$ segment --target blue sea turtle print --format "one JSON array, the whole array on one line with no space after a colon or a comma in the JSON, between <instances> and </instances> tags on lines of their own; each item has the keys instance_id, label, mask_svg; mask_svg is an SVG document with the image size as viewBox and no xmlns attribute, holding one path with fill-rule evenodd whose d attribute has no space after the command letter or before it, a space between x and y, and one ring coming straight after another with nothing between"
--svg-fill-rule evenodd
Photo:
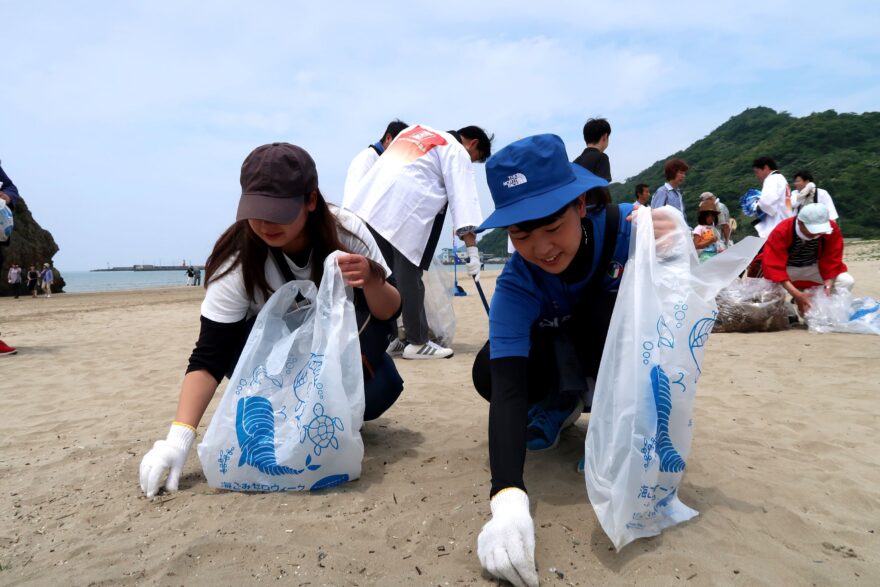
<instances>
[{"instance_id":1,"label":"blue sea turtle print","mask_svg":"<svg viewBox=\"0 0 880 587\"><path fill-rule=\"evenodd\" d=\"M318 402L313 409L315 417L307 424L302 428L300 442L304 442L307 436L315 445L314 450L315 456L320 456L322 450L329 446L335 449L339 448L339 442L335 435L337 429L341 431L344 430L342 422L338 417L331 417L324 414L324 406Z\"/></svg>"}]
</instances>

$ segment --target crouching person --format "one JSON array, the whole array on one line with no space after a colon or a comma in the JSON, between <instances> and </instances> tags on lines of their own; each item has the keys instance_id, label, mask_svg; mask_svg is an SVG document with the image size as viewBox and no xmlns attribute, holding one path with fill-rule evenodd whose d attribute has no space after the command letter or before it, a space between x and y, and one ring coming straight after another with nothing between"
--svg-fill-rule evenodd
<instances>
[{"instance_id":1,"label":"crouching person","mask_svg":"<svg viewBox=\"0 0 880 587\"><path fill-rule=\"evenodd\" d=\"M824 293L830 295L833 289L841 287L851 291L854 285L854 280L843 261L843 240L841 232L836 222L829 220L829 209L822 204L815 203L803 206L797 216L784 220L773 229L769 236L761 254L764 278L780 284L792 295L802 316L810 309L809 295L805 293L806 289L817 286L824 286Z\"/></svg>"},{"instance_id":2,"label":"crouching person","mask_svg":"<svg viewBox=\"0 0 880 587\"><path fill-rule=\"evenodd\" d=\"M562 139L554 135L538 135L512 143L489 160L486 166L487 178L496 209L479 229L505 227L516 251L499 277L491 305L489 341L474 361L473 378L477 391L489 401L489 445L491 476L491 518L478 537L478 553L482 566L493 575L517 585L538 585L534 556L534 527L523 477L525 452L555 448L563 428L572 424L591 403L589 378L595 381L630 241L632 204L602 204L588 212L583 193L608 183L568 160Z\"/></svg>"}]
</instances>

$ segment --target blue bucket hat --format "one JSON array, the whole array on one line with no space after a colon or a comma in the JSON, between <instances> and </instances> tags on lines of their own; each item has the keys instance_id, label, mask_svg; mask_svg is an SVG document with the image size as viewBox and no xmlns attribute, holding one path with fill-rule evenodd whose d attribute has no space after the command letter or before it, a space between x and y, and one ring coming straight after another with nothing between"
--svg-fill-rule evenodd
<instances>
[{"instance_id":1,"label":"blue bucket hat","mask_svg":"<svg viewBox=\"0 0 880 587\"><path fill-rule=\"evenodd\" d=\"M546 217L562 208L590 189L607 186L608 182L576 164L569 162L564 143L558 135L542 134L525 138L506 146L490 158L486 164L487 181L496 209L479 227L479 232L490 228L507 227L522 222Z\"/></svg>"}]
</instances>

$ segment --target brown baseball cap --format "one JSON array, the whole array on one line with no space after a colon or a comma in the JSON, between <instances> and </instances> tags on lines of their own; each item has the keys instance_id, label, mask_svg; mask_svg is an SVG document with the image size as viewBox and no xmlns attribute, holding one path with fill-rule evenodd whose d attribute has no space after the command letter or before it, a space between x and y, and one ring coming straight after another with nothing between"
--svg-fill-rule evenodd
<instances>
[{"instance_id":1,"label":"brown baseball cap","mask_svg":"<svg viewBox=\"0 0 880 587\"><path fill-rule=\"evenodd\" d=\"M258 147L250 153L242 164L240 179L242 191L237 213L236 220L251 219L258 219L280 224L289 224L297 217L304 202L304 196L318 188L317 170L312 157L302 148L288 143L276 142Z\"/></svg>"}]
</instances>

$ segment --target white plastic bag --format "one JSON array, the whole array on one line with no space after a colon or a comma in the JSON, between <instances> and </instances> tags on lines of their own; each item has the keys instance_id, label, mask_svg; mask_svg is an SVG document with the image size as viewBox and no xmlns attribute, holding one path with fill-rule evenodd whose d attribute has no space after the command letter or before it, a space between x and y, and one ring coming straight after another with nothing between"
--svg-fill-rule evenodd
<instances>
[{"instance_id":1,"label":"white plastic bag","mask_svg":"<svg viewBox=\"0 0 880 587\"><path fill-rule=\"evenodd\" d=\"M700 265L683 216L668 205L652 212L672 219L676 229L655 240L651 208L643 207L636 212L635 234L611 321L597 379L586 443L585 475L588 494L601 525L618 550L636 538L658 535L664 528L688 520L698 513L680 502L678 494L692 440L692 407L704 351L716 315L715 295L745 269L764 242L752 236Z\"/></svg>"},{"instance_id":2,"label":"white plastic bag","mask_svg":"<svg viewBox=\"0 0 880 587\"><path fill-rule=\"evenodd\" d=\"M425 289L424 305L429 328L437 338L437 342L446 347L450 346L454 340L456 320L452 302L452 292L453 284L449 272L444 269L437 259L433 257L430 270L423 273L423 282Z\"/></svg>"},{"instance_id":3,"label":"white plastic bag","mask_svg":"<svg viewBox=\"0 0 880 587\"><path fill-rule=\"evenodd\" d=\"M360 477L363 448L360 430L363 421L364 393L360 349L354 307L345 287L334 253L326 259L320 290L310 281L290 281L272 295L260 312L223 397L198 448L199 457L209 485L216 488L243 491L292 491L330 487Z\"/></svg>"},{"instance_id":4,"label":"white plastic bag","mask_svg":"<svg viewBox=\"0 0 880 587\"><path fill-rule=\"evenodd\" d=\"M5 242L10 239L13 231L14 223L13 213L4 200L0 200L0 242Z\"/></svg>"},{"instance_id":5,"label":"white plastic bag","mask_svg":"<svg viewBox=\"0 0 880 587\"><path fill-rule=\"evenodd\" d=\"M836 288L831 295L826 295L822 286L808 290L810 297L810 310L806 313L805 320L811 332L821 333L836 332L880 335L880 301L867 297L853 299L850 291L844 288Z\"/></svg>"}]
</instances>

